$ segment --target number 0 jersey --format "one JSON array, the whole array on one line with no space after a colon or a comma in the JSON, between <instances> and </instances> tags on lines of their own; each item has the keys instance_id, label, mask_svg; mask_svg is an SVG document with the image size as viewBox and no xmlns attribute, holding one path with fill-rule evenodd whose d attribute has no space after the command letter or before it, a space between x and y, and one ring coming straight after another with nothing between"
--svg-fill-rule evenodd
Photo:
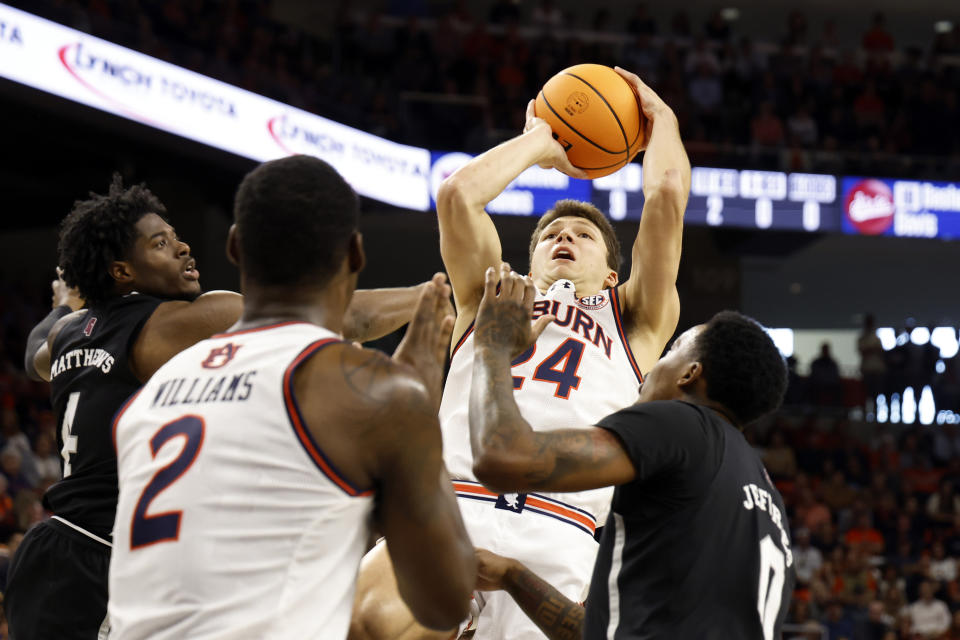
<instances>
[{"instance_id":1,"label":"number 0 jersey","mask_svg":"<svg viewBox=\"0 0 960 640\"><path fill-rule=\"evenodd\" d=\"M292 389L296 367L320 349L342 341L337 334L311 324L294 322L215 336L180 353L161 368L120 413L114 425L120 488L110 572L111 640L245 637L270 639L343 638L347 632L358 565L368 539L373 492L357 489L339 474L314 441L302 418Z\"/></svg>"},{"instance_id":2,"label":"number 0 jersey","mask_svg":"<svg viewBox=\"0 0 960 640\"><path fill-rule=\"evenodd\" d=\"M598 425L617 434L637 473L634 480L616 488L611 513L603 532L586 607L584 637L614 640L665 640L693 638L708 640L774 640L780 637L796 578L785 506L758 457L739 430L712 409L679 401L657 401L637 404L605 418Z\"/></svg>"},{"instance_id":3,"label":"number 0 jersey","mask_svg":"<svg viewBox=\"0 0 960 640\"><path fill-rule=\"evenodd\" d=\"M545 294L537 294L534 309L535 318L550 313L557 319L547 327L532 348L514 360L512 370L516 400L522 415L536 431L593 426L603 417L635 402L642 377L625 336L617 289L607 289L596 295L577 299L572 281L560 279L551 285ZM445 464L454 479L475 480L472 470L473 459L469 435L468 406L474 355L474 339L472 326L455 347L443 395L440 411ZM613 489L605 488L583 492L559 494L540 493L588 512L601 523L609 508Z\"/></svg>"}]
</instances>

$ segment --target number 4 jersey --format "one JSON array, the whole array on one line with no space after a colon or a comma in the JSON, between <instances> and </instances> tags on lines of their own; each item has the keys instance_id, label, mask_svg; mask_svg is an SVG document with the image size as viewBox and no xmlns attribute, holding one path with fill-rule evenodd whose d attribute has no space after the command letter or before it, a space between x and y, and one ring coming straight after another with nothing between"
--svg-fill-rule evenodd
<instances>
[{"instance_id":1,"label":"number 4 jersey","mask_svg":"<svg viewBox=\"0 0 960 640\"><path fill-rule=\"evenodd\" d=\"M296 367L319 350L342 341L337 334L309 323L293 322L215 336L180 353L162 367L120 413L114 425L120 487L110 571L110 638L165 640L241 637L278 640L346 636L357 569L366 545L373 502L372 492L353 487L325 456L304 424L292 389Z\"/></svg>"},{"instance_id":2,"label":"number 4 jersey","mask_svg":"<svg viewBox=\"0 0 960 640\"><path fill-rule=\"evenodd\" d=\"M57 440L62 459L62 479L49 488L44 497L44 506L55 515L104 540L109 540L115 513L117 494L117 471L115 454L111 440L111 424L116 411L142 385L130 369L129 360L130 351L143 326L163 300L135 293L116 298L78 314L59 331L51 352L51 399L58 421Z\"/></svg>"},{"instance_id":3,"label":"number 4 jersey","mask_svg":"<svg viewBox=\"0 0 960 640\"><path fill-rule=\"evenodd\" d=\"M679 401L656 401L634 405L602 420L598 425L617 434L637 471L634 481L616 488L610 516L604 529L587 603L584 637L617 640L670 640L677 638L729 640L778 639L796 578L784 505L756 453L736 427L711 409Z\"/></svg>"},{"instance_id":4,"label":"number 4 jersey","mask_svg":"<svg viewBox=\"0 0 960 640\"><path fill-rule=\"evenodd\" d=\"M536 431L591 426L603 417L635 402L642 377L626 340L617 289L607 289L596 295L577 299L573 282L558 279L543 295L538 292L534 306L534 317L551 314L557 317L540 336L534 347L514 360L512 370L516 401L522 415ZM440 410L445 464L454 479L475 480L472 470L472 455L469 436L468 406L474 355L474 339L472 325L454 349ZM601 523L609 508L613 489L606 488L578 493L558 494L542 494L587 511Z\"/></svg>"}]
</instances>

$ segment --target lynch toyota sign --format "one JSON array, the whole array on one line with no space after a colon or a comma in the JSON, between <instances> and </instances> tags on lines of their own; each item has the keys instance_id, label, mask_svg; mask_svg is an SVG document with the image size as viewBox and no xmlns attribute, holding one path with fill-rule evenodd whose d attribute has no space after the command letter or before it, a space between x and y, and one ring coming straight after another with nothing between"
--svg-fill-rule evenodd
<instances>
[{"instance_id":1,"label":"lynch toyota sign","mask_svg":"<svg viewBox=\"0 0 960 640\"><path fill-rule=\"evenodd\" d=\"M299 152L320 157L334 165L361 195L411 209L426 210L430 207L428 184L430 157L426 150L394 143L66 27L0 4L0 75L11 80L259 162Z\"/></svg>"}]
</instances>

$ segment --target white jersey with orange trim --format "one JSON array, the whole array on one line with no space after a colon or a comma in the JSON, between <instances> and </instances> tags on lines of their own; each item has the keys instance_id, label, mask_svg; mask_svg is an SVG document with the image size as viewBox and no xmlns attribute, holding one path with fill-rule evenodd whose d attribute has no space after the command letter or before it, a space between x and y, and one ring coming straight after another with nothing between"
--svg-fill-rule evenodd
<instances>
[{"instance_id":1,"label":"white jersey with orange trim","mask_svg":"<svg viewBox=\"0 0 960 640\"><path fill-rule=\"evenodd\" d=\"M577 299L572 281L558 280L543 294L538 292L534 306L534 317L552 313L556 318L540 336L534 347L514 360L512 369L516 401L523 416L535 430L540 431L591 426L605 416L636 402L642 377L625 336L617 289L607 289L595 295ZM445 464L452 477L458 480L474 481L468 419L468 406L474 354L473 325L455 346L440 409ZM531 494L526 503L532 509L534 501L541 510L551 510L552 516L593 531L606 518L613 492L612 487L575 493ZM557 501L574 509L561 512L551 506ZM464 497L477 491L458 490L458 495ZM585 511L592 523L588 523L577 511Z\"/></svg>"},{"instance_id":2,"label":"white jersey with orange trim","mask_svg":"<svg viewBox=\"0 0 960 640\"><path fill-rule=\"evenodd\" d=\"M248 638L289 639L346 637L357 571L368 537L373 493L350 485L321 451L307 429L293 394L293 373L302 362L322 348L341 341L340 335L311 324L296 322L219 335L187 349L165 364L119 413L113 427L118 456L119 493L109 585L110 640Z\"/></svg>"}]
</instances>

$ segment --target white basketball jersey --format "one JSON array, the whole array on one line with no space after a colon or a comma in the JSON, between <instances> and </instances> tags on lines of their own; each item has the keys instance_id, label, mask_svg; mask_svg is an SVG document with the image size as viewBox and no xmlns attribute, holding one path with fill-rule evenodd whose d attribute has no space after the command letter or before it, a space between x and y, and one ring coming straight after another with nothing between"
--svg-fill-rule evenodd
<instances>
[{"instance_id":1,"label":"white basketball jersey","mask_svg":"<svg viewBox=\"0 0 960 640\"><path fill-rule=\"evenodd\" d=\"M617 290L607 289L596 295L577 299L572 281L559 279L551 285L545 294L537 294L534 306L534 317L552 313L556 318L539 337L535 346L514 360L512 370L516 400L522 415L536 431L593 426L599 419L635 402L642 379L624 333ZM453 354L440 409L445 464L453 478L475 480L472 470L473 459L469 437L468 406L474 354L473 325L457 344ZM601 525L608 511L613 492L612 487L575 493L555 494L541 493L590 512Z\"/></svg>"},{"instance_id":2,"label":"white basketball jersey","mask_svg":"<svg viewBox=\"0 0 960 640\"><path fill-rule=\"evenodd\" d=\"M342 477L316 444L302 418L292 389L295 368L321 348L342 341L335 333L308 323L293 322L215 336L188 349L167 362L119 413L113 427L118 456L119 495L109 579L111 640L151 639L158 640L249 638L272 639L344 638L347 632L358 566L368 538L373 493L356 488Z\"/></svg>"}]
</instances>

